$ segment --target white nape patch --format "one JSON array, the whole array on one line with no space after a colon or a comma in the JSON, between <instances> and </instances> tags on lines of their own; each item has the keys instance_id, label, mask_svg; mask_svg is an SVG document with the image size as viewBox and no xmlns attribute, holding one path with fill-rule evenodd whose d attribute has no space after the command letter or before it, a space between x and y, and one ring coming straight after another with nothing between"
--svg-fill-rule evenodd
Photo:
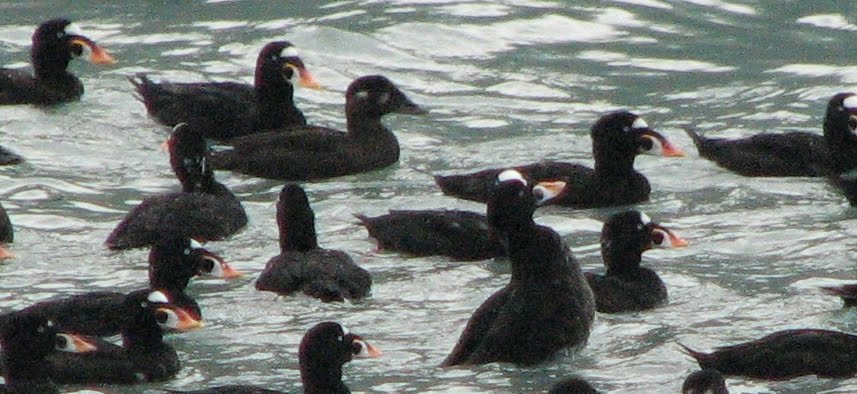
<instances>
[{"instance_id":1,"label":"white nape patch","mask_svg":"<svg viewBox=\"0 0 857 394\"><path fill-rule=\"evenodd\" d=\"M350 330L345 326L340 324L341 330L342 328L343 335L348 335L350 334Z\"/></svg>"},{"instance_id":2,"label":"white nape patch","mask_svg":"<svg viewBox=\"0 0 857 394\"><path fill-rule=\"evenodd\" d=\"M280 57L299 57L298 52L295 47L291 46L290 46L283 48L280 52Z\"/></svg>"},{"instance_id":3,"label":"white nape patch","mask_svg":"<svg viewBox=\"0 0 857 394\"><path fill-rule=\"evenodd\" d=\"M362 90L355 93L355 97L359 99L365 99L369 97L369 92L365 90Z\"/></svg>"},{"instance_id":4,"label":"white nape patch","mask_svg":"<svg viewBox=\"0 0 857 394\"><path fill-rule=\"evenodd\" d=\"M848 97L843 100L843 105L845 108L852 109L857 109L857 95L853 95Z\"/></svg>"},{"instance_id":5,"label":"white nape patch","mask_svg":"<svg viewBox=\"0 0 857 394\"><path fill-rule=\"evenodd\" d=\"M74 23L67 24L64 30L66 34L73 35L82 35L82 31L78 25Z\"/></svg>"},{"instance_id":6,"label":"white nape patch","mask_svg":"<svg viewBox=\"0 0 857 394\"><path fill-rule=\"evenodd\" d=\"M644 225L649 225L647 224L651 223L651 219L649 216L642 212L639 212L640 216L641 223Z\"/></svg>"},{"instance_id":7,"label":"white nape patch","mask_svg":"<svg viewBox=\"0 0 857 394\"><path fill-rule=\"evenodd\" d=\"M514 180L518 180L526 186L527 182L526 180L520 172L514 169L508 169L501 172L498 176L498 182L504 182Z\"/></svg>"},{"instance_id":8,"label":"white nape patch","mask_svg":"<svg viewBox=\"0 0 857 394\"><path fill-rule=\"evenodd\" d=\"M154 303L169 303L169 299L168 298L163 292L159 291L153 291L147 296L147 300Z\"/></svg>"},{"instance_id":9,"label":"white nape patch","mask_svg":"<svg viewBox=\"0 0 857 394\"><path fill-rule=\"evenodd\" d=\"M190 242L190 247L193 249L201 249L203 246L197 241L193 239L191 239Z\"/></svg>"},{"instance_id":10,"label":"white nape patch","mask_svg":"<svg viewBox=\"0 0 857 394\"><path fill-rule=\"evenodd\" d=\"M647 123L642 117L638 117L632 124L632 128L634 129L638 129L649 128L648 124Z\"/></svg>"}]
</instances>

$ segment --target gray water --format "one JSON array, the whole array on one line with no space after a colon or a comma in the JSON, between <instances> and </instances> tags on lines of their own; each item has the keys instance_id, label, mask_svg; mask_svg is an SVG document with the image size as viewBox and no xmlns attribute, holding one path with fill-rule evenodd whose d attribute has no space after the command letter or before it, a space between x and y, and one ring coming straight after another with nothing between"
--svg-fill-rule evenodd
<instances>
[{"instance_id":1,"label":"gray water","mask_svg":"<svg viewBox=\"0 0 857 394\"><path fill-rule=\"evenodd\" d=\"M381 359L355 361L345 366L346 382L356 392L540 392L560 378L578 374L608 393L677 392L685 376L697 368L675 342L704 350L757 338L780 329L807 327L857 331L857 312L843 310L839 300L819 293L818 287L856 279L854 254L857 214L839 193L821 179L743 179L700 159L681 127L692 123L708 134L735 137L766 131L820 131L825 104L834 93L852 90L857 77L853 59L857 6L853 1L716 0L508 1L421 0L312 2L216 1L5 1L0 4L0 66L25 67L33 28L48 17L67 16L121 61L108 69L77 61L71 66L87 86L82 101L47 109L24 106L0 107L0 143L26 156L27 164L0 169L0 198L16 225L15 260L0 264L0 310L14 310L44 299L96 290L132 290L146 285L146 250L110 253L100 245L121 217L142 198L178 187L160 145L169 132L149 119L125 77L141 71L174 81L229 80L251 82L257 52L267 41L292 40L325 90L296 90L296 101L311 123L344 129L343 93L350 80L365 74L385 74L416 102L432 111L424 117L393 115L385 120L403 145L399 165L372 173L307 184L322 246L346 250L374 276L373 297L357 303L326 304L301 296L281 298L254 290L252 282L269 258L278 253L274 206L281 183L224 173L217 176L240 196L251 220L249 226L231 239L208 246L249 275L235 281L195 281L190 289L204 309L206 328L167 338L178 350L184 367L172 381L138 386L88 387L115 394L168 388L191 389L223 384L254 384L298 392L297 346L305 330L319 322L334 319L385 351ZM352 214L382 215L388 209L453 208L481 211L483 206L442 196L427 173L452 173L552 159L592 163L588 127L601 114L621 107L635 111L689 153L685 159L639 157L636 165L652 183L651 201L636 206L692 242L687 249L646 252L643 263L659 272L669 287L670 305L648 312L598 316L589 344L581 351L533 368L498 365L443 369L437 366L452 348L472 311L509 279L504 265L492 262L465 263L378 253ZM554 207L540 210L536 219L561 233L587 271L601 269L598 236L602 220L619 209L575 210ZM857 392L857 381L806 377L782 383L728 378L732 392Z\"/></svg>"}]
</instances>

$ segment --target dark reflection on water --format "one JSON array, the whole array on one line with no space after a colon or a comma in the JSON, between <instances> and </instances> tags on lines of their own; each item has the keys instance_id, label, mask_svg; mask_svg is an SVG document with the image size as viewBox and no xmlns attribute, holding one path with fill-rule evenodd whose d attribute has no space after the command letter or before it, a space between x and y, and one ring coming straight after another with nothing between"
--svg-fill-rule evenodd
<instances>
[{"instance_id":1,"label":"dark reflection on water","mask_svg":"<svg viewBox=\"0 0 857 394\"><path fill-rule=\"evenodd\" d=\"M130 290L145 285L145 251L109 253L100 244L124 212L145 196L177 188L160 145L168 131L148 120L125 78L136 71L175 81L232 80L251 82L256 53L268 40L290 39L326 90L297 90L296 101L311 123L344 128L343 93L350 80L365 74L386 74L431 115L387 118L403 147L400 165L382 171L307 185L323 246L345 249L376 278L372 298L353 304L326 305L304 297L280 298L253 290L252 280L277 251L274 210L280 183L221 173L217 175L243 199L252 222L243 233L210 247L250 274L236 282L199 281L190 288L205 309L206 329L168 339L179 351L185 367L173 381L136 387L101 387L106 392L134 392L165 387L187 389L235 382L298 391L297 346L304 331L321 320L340 320L386 351L383 359L355 361L346 367L347 382L355 392L529 392L543 390L559 377L580 374L604 392L675 392L695 366L678 350L676 340L701 349L752 339L781 328L818 327L855 331L853 314L816 288L854 278L855 214L840 195L823 181L804 179L744 179L727 173L699 158L680 127L692 123L705 133L734 137L762 131L819 131L826 101L835 92L852 90L857 71L850 63L856 21L852 2L622 0L570 2L538 1L473 2L432 1L250 2L46 2L8 1L0 4L0 65L25 66L32 27L48 16L68 16L118 57L120 64L104 70L79 61L71 66L87 85L84 100L48 110L29 107L0 108L0 143L28 157L26 165L0 169L0 198L16 223L16 260L0 265L0 310L13 310L50 297L107 289ZM548 158L591 163L588 125L601 114L615 108L632 108L689 153L686 159L639 158L637 166L653 184L652 200L639 207L692 242L688 249L647 252L643 263L658 271L670 287L670 305L647 313L599 316L587 348L533 369L501 365L446 369L436 367L452 347L470 313L509 278L501 262L462 263L376 253L352 213L381 214L388 209L432 208L485 209L477 204L445 198L433 187L430 172L452 173ZM585 270L601 270L597 222L619 209L573 211L551 207L538 213L538 220L555 227L576 252ZM776 384L729 378L734 392L857 392L854 380L821 380L809 377Z\"/></svg>"}]
</instances>

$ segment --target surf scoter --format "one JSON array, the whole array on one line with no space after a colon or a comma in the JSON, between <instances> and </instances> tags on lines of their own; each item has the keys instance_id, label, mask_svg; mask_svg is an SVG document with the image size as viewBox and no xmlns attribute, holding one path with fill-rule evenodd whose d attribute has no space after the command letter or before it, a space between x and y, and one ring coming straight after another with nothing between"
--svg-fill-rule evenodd
<instances>
[{"instance_id":1,"label":"surf scoter","mask_svg":"<svg viewBox=\"0 0 857 394\"><path fill-rule=\"evenodd\" d=\"M637 203L647 200L651 189L647 178L633 168L636 154L647 153L671 157L685 156L683 152L674 147L664 136L651 129L642 117L627 111L616 111L603 116L590 128L593 145L594 169L575 163L548 161L513 167L533 182L554 181L565 181L566 188L554 199L547 203L578 208L604 207ZM481 202L486 201L495 185L495 178L504 169L489 169L473 173L457 175L435 176L435 180L445 195Z\"/></svg>"},{"instance_id":2,"label":"surf scoter","mask_svg":"<svg viewBox=\"0 0 857 394\"><path fill-rule=\"evenodd\" d=\"M31 60L34 76L23 70L0 68L0 105L27 104L50 105L79 99L85 91L80 80L66 69L73 58L81 56L86 48L90 53L88 60L94 64L107 65L117 63L107 52L90 39L78 33L76 28L68 19L52 19L41 24L36 30L32 37Z\"/></svg>"},{"instance_id":3,"label":"surf scoter","mask_svg":"<svg viewBox=\"0 0 857 394\"><path fill-rule=\"evenodd\" d=\"M47 317L40 314L27 311L21 311L12 314L7 324L0 327L0 346L3 350L2 357L5 384L0 386L0 393L21 394L51 394L60 392L50 375L47 358L58 350L81 353L93 350L92 346L82 338L78 336L59 332L56 325Z\"/></svg>"},{"instance_id":4,"label":"surf scoter","mask_svg":"<svg viewBox=\"0 0 857 394\"><path fill-rule=\"evenodd\" d=\"M316 235L314 215L305 192L301 186L288 184L282 188L277 205L277 221L279 229L279 241L281 253L269 260L255 285L258 290L275 292L286 296L298 291L326 302L363 298L369 294L371 286L371 277L368 271L356 265L350 256L342 251L319 248Z\"/></svg>"},{"instance_id":5,"label":"surf scoter","mask_svg":"<svg viewBox=\"0 0 857 394\"><path fill-rule=\"evenodd\" d=\"M215 180L212 167L208 164L209 152L205 140L199 131L185 123L177 125L168 141L171 165L182 186L181 192L148 197L128 213L108 237L104 244L109 248L115 250L152 246L165 237L206 241L223 239L241 230L247 223L247 216L239 200L227 187Z\"/></svg>"},{"instance_id":6,"label":"surf scoter","mask_svg":"<svg viewBox=\"0 0 857 394\"><path fill-rule=\"evenodd\" d=\"M681 345L688 354L694 358L702 369L714 369L727 376L743 376L757 379L784 380L806 375L816 375L820 378L848 378L857 373L857 335L828 330L814 329L791 329L777 332L753 341L718 348L710 353L702 353Z\"/></svg>"},{"instance_id":7,"label":"surf scoter","mask_svg":"<svg viewBox=\"0 0 857 394\"><path fill-rule=\"evenodd\" d=\"M700 156L709 160L728 170L744 176L784 177L793 176L812 177L833 176L857 168L857 96L852 93L838 93L829 100L823 125L823 135L805 132L773 133L763 133L740 139L711 138L700 135L687 127L686 131L697 147Z\"/></svg>"},{"instance_id":8,"label":"surf scoter","mask_svg":"<svg viewBox=\"0 0 857 394\"><path fill-rule=\"evenodd\" d=\"M293 128L286 132L279 131L247 135L231 140L232 149L215 152L212 156L212 167L263 178L293 181L322 179L371 171L392 165L399 160L399 144L394 134L381 123L381 118L388 113L421 114L426 112L415 104L386 77L376 75L360 77L351 83L346 92L346 113L347 133L323 127L311 126Z\"/></svg>"},{"instance_id":9,"label":"surf scoter","mask_svg":"<svg viewBox=\"0 0 857 394\"><path fill-rule=\"evenodd\" d=\"M585 274L587 281L595 296L596 310L602 313L615 313L629 311L638 311L652 308L667 302L667 290L665 284L653 270L640 266L642 253L653 248L669 248L686 246L687 242L676 235L669 229L654 222L645 214L635 210L615 214L604 223L601 235L601 251L606 273L602 275L589 272Z\"/></svg>"},{"instance_id":10,"label":"surf scoter","mask_svg":"<svg viewBox=\"0 0 857 394\"><path fill-rule=\"evenodd\" d=\"M452 352L441 365L446 366L507 362L523 365L533 365L549 359L559 350L583 345L588 338L595 311L593 295L577 262L558 234L549 228L534 223L533 214L536 208L536 200L521 173L509 169L498 176L499 183L493 190L486 209L489 222L507 248L511 265L511 278L509 284L492 295L474 312Z\"/></svg>"},{"instance_id":11,"label":"surf scoter","mask_svg":"<svg viewBox=\"0 0 857 394\"><path fill-rule=\"evenodd\" d=\"M52 380L58 383L133 383L165 380L175 375L181 366L175 349L163 341L163 332L165 328L180 331L192 330L203 326L200 321L192 317L189 312L173 305L166 292L156 290L146 289L130 293L125 297L124 307L131 318L121 330L122 346L102 342L97 350L84 353L59 353L48 357L48 369Z\"/></svg>"},{"instance_id":12,"label":"surf scoter","mask_svg":"<svg viewBox=\"0 0 857 394\"><path fill-rule=\"evenodd\" d=\"M599 392L592 387L586 380L579 378L570 378L556 383L549 389L548 394L599 394Z\"/></svg>"},{"instance_id":13,"label":"surf scoter","mask_svg":"<svg viewBox=\"0 0 857 394\"><path fill-rule=\"evenodd\" d=\"M291 80L297 76L300 85L318 89L319 85L305 66L293 45L286 41L275 41L264 46L257 58L254 85L232 82L175 83L167 82L155 83L142 74L129 78L149 114L158 122L171 127L181 122L186 122L200 129L206 138L226 140L239 136L273 129L307 125L305 117L293 102L293 86Z\"/></svg>"},{"instance_id":14,"label":"surf scoter","mask_svg":"<svg viewBox=\"0 0 857 394\"><path fill-rule=\"evenodd\" d=\"M342 380L342 369L343 365L355 358L376 358L382 355L381 351L364 340L360 336L353 334L345 327L335 322L322 322L308 330L301 341L299 349L299 363L301 379L303 384L303 392L307 394L346 394L352 392ZM177 391L169 390L170 393L201 394L254 394L285 393L280 391L266 389L254 386L230 385L192 391Z\"/></svg>"}]
</instances>

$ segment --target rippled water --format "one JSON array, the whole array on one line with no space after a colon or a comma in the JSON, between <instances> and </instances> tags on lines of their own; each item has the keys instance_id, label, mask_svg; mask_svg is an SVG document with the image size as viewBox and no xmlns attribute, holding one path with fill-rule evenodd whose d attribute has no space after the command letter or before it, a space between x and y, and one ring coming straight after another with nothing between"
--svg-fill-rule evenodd
<instances>
[{"instance_id":1,"label":"rippled water","mask_svg":"<svg viewBox=\"0 0 857 394\"><path fill-rule=\"evenodd\" d=\"M346 250L374 275L373 297L357 304L325 304L303 297L281 298L255 291L251 282L277 249L274 205L281 183L222 173L217 175L242 198L251 220L244 233L209 246L250 275L239 281L197 281L190 287L204 309L207 328L167 339L177 348L185 366L173 381L134 387L99 387L106 392L137 392L167 387L187 389L232 383L250 383L298 391L297 346L305 330L323 319L341 321L386 351L384 358L347 364L346 383L356 392L529 392L545 390L557 378L578 374L606 393L676 392L695 364L679 351L676 340L701 349L752 339L785 328L816 327L855 331L857 313L841 309L839 300L819 293L817 286L855 279L854 254L857 214L832 187L816 179L748 179L732 175L699 157L680 127L692 123L711 135L740 136L763 131L819 131L825 105L832 94L853 89L857 73L852 61L857 8L852 1L590 0L570 2L513 0L492 2L439 0L304 2L213 1L205 2L79 2L7 0L0 5L0 65L25 66L33 28L49 16L70 16L121 61L107 70L78 61L72 66L88 89L82 101L46 110L26 106L0 107L0 143L28 157L25 165L0 169L0 197L16 226L15 260L0 265L0 310L17 309L43 299L101 289L131 290L145 285L146 251L109 253L100 244L125 212L145 196L175 189L176 183L160 146L168 131L148 119L125 76L142 71L175 81L236 80L251 82L257 51L269 40L290 39L326 90L297 90L296 101L311 123L344 128L343 93L349 81L364 74L385 74L431 114L421 117L394 115L385 120L403 144L400 165L381 171L306 185L315 210L322 245ZM636 165L652 182L651 201L638 207L692 241L689 249L647 252L643 262L660 273L670 288L670 305L649 312L599 316L586 349L534 368L498 365L445 369L436 367L452 348L472 310L509 279L502 264L450 262L439 258L408 258L376 252L352 213L381 214L392 208L458 208L482 211L482 206L441 196L427 172L453 173L549 158L591 163L588 127L600 114L619 107L636 111L690 154L685 159L639 158ZM600 269L599 222L618 209L582 210L547 208L537 212L539 222L553 226L572 247L586 270ZM733 392L856 392L857 381L806 378L774 383L728 378Z\"/></svg>"}]
</instances>

